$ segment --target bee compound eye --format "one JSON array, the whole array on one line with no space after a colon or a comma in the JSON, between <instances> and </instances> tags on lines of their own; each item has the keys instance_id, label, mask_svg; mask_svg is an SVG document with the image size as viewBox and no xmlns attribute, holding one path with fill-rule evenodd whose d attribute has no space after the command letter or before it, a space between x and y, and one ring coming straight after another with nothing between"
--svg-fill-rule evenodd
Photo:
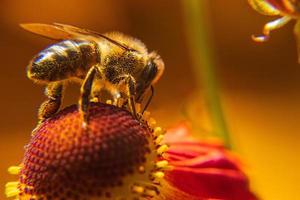
<instances>
[{"instance_id":1,"label":"bee compound eye","mask_svg":"<svg viewBox=\"0 0 300 200\"><path fill-rule=\"evenodd\" d=\"M147 81L151 82L155 77L157 73L158 70L156 65L154 61L152 60L150 60L147 64L145 71L144 69L145 74L144 75Z\"/></svg>"}]
</instances>

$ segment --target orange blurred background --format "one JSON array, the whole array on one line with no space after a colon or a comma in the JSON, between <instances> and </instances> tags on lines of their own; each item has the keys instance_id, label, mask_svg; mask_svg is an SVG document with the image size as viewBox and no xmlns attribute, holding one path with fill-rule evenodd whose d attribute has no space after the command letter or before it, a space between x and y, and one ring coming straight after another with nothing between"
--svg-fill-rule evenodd
<instances>
[{"instance_id":1,"label":"orange blurred background","mask_svg":"<svg viewBox=\"0 0 300 200\"><path fill-rule=\"evenodd\" d=\"M196 83L192 68L186 36L186 29L182 9L181 1L165 0L140 1L136 0L122 1L113 0L107 1L93 0L87 1L55 0L49 1L27 0L12 1L8 0L0 0L0 49L1 63L0 82L2 95L0 107L2 114L0 118L0 199L4 199L4 184L8 181L12 181L17 178L6 173L8 166L17 164L21 161L24 150L24 145L29 141L31 130L35 127L37 108L44 99L42 86L35 84L26 78L26 66L33 55L53 42L26 32L19 27L18 23L31 22L40 22L45 23L60 22L90 29L100 32L117 30L141 39L150 50L157 50L164 60L166 67L165 74L156 86L156 93L151 105L150 110L156 118L159 123L166 127L186 118L184 110L189 101L191 95L198 92L201 96L201 91L196 91ZM282 200L299 199L300 183L300 161L298 157L300 150L300 137L298 132L300 128L300 67L297 63L296 47L292 32L292 23L273 33L270 41L262 44L254 43L249 36L254 33L260 33L263 24L271 19L257 13L249 7L246 0L240 1L219 1L215 0L210 2L207 8L211 15L210 23L212 28L210 36L213 42L217 66L216 70L219 81L223 107L235 149L247 165L247 170L251 178L251 186L262 199ZM77 102L79 93L79 85L72 85L67 89L64 105ZM205 118L202 125L205 126Z\"/></svg>"}]
</instances>

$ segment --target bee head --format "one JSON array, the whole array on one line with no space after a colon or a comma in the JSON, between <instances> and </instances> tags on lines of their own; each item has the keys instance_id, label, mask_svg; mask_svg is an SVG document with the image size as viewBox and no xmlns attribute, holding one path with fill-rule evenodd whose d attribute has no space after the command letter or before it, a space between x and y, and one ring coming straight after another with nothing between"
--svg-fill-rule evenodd
<instances>
[{"instance_id":1,"label":"bee head","mask_svg":"<svg viewBox=\"0 0 300 200\"><path fill-rule=\"evenodd\" d=\"M157 82L163 73L164 69L164 64L162 60L159 55L158 56L155 52L151 52L149 55L149 58L144 68L143 69L139 78L139 80L137 83L137 90L136 88L137 96L137 101L139 101L144 93L149 87Z\"/></svg>"}]
</instances>

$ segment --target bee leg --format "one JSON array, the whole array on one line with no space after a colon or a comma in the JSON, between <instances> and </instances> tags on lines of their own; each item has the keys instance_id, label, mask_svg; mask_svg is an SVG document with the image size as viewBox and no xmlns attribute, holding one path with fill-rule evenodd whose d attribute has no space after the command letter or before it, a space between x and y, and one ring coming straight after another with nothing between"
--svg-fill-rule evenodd
<instances>
[{"instance_id":1,"label":"bee leg","mask_svg":"<svg viewBox=\"0 0 300 200\"><path fill-rule=\"evenodd\" d=\"M44 119L46 119L50 117L57 112L60 107L61 103L62 96L63 90L63 83L61 82L55 82L47 85L45 92L45 94L48 98L47 100L42 103L39 109L38 114L38 118L41 123Z\"/></svg>"},{"instance_id":2,"label":"bee leg","mask_svg":"<svg viewBox=\"0 0 300 200\"><path fill-rule=\"evenodd\" d=\"M131 112L135 118L138 118L135 106L135 96L136 84L134 79L131 75L127 75L124 77L125 81L125 82L127 89L128 103L129 108Z\"/></svg>"},{"instance_id":3,"label":"bee leg","mask_svg":"<svg viewBox=\"0 0 300 200\"><path fill-rule=\"evenodd\" d=\"M89 70L85 79L81 87L81 97L79 101L80 111L83 118L83 127L85 128L87 127L88 117L89 99L91 94L93 82L96 74L100 74L100 73L95 65L94 67L93 67Z\"/></svg>"}]
</instances>

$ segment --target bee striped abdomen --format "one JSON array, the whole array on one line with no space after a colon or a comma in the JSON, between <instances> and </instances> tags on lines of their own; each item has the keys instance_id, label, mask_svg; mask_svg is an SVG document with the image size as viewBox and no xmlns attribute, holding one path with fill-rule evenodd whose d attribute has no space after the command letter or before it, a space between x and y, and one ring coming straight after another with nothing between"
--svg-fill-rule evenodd
<instances>
[{"instance_id":1,"label":"bee striped abdomen","mask_svg":"<svg viewBox=\"0 0 300 200\"><path fill-rule=\"evenodd\" d=\"M99 61L99 54L97 50L97 44L89 41L79 40L66 40L53 45L52 45L39 53L35 56L31 62L28 67L28 76L30 79L37 80L43 82L59 81L73 77L80 77L93 65Z\"/></svg>"}]
</instances>

